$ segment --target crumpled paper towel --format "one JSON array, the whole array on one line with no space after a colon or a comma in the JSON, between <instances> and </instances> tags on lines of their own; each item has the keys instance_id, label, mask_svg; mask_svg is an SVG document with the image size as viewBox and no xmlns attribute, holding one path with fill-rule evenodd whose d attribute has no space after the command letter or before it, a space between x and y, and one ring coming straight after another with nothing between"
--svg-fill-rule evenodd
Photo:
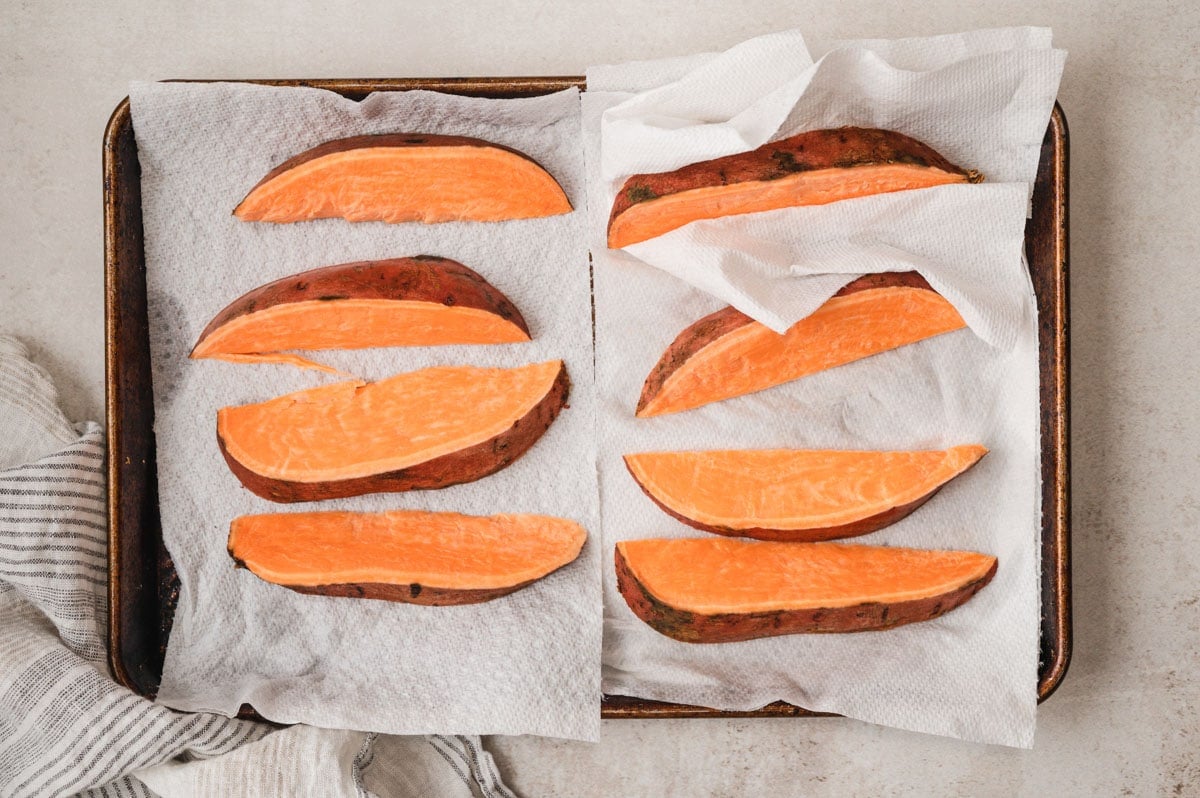
<instances>
[{"instance_id":1,"label":"crumpled paper towel","mask_svg":"<svg viewBox=\"0 0 1200 798\"><path fill-rule=\"evenodd\" d=\"M607 216L616 187L628 172L669 170L695 158L701 148L675 158L669 140L674 133L714 143L706 158L757 146L760 140L730 133L722 115L711 107L705 120L653 119L646 152L637 146L626 85L647 86L645 66L610 67L590 83L582 101L588 160L589 240L593 254L600 426L600 478L606 618L603 679L606 692L734 710L753 709L777 699L894 727L1027 748L1034 737L1038 665L1040 495L1036 305L1018 243L1037 152L1019 145L985 158L972 126L955 127L976 98L990 109L995 132L1041 142L1051 106L1044 104L1035 126L1025 102L1008 103L1028 84L1010 70L1061 68L1061 55L1047 49L1048 33L1025 29L891 42L850 43L804 71L802 54L792 57L794 104L777 135L842 123L902 128L960 163L981 168L1016 185L951 187L692 224L634 252L661 269L606 247ZM999 557L998 575L974 600L938 619L878 633L791 636L719 645L682 644L659 634L635 617L616 590L612 554L616 540L649 537L695 537L702 534L662 513L629 477L620 457L630 452L716 448L941 448L974 441L988 446L991 453L912 516L852 543L978 550ZM953 301L974 326L764 391L671 416L638 420L632 415L643 380L672 339L690 323L730 301L769 324L802 315L858 273L917 268ZM722 54L660 70L667 98L696 64L711 77L710 97L730 97L730 113L743 114L754 101L720 80ZM758 49L754 41L734 49L742 70ZM968 226L969 236L935 222L940 216ZM932 90L958 86L941 107ZM630 135L609 154L615 126ZM626 155L632 165L625 174L611 166ZM778 119L777 87L768 104Z\"/></svg>"},{"instance_id":2,"label":"crumpled paper towel","mask_svg":"<svg viewBox=\"0 0 1200 798\"><path fill-rule=\"evenodd\" d=\"M321 90L226 84L136 84L130 90L141 169L161 512L164 538L181 576L181 591L157 700L175 708L233 713L246 701L273 721L396 733L530 734L585 739L598 736L599 657L601 632L589 280L582 213L493 224L351 224L337 219L282 225L243 223L230 212L255 183L278 163L320 142L350 135L407 131L475 136L518 149L540 162L559 180L577 208L584 202L577 91L531 99L498 101L416 92L375 94L358 103ZM187 353L211 317L243 292L280 277L331 263L435 253L458 260L479 272L519 306L534 336L531 343L498 346L402 348L315 353L315 359L369 380L434 364L517 365L564 358L572 381L570 404L538 443L515 464L483 480L442 489L291 505L269 503L244 490L226 466L216 445L215 412L222 406L261 400L341 378L286 366L188 360ZM533 512L572 518L593 535L577 561L525 590L485 604L440 608L300 595L235 569L225 550L230 519L248 513L338 509L375 510L413 508L470 513Z\"/></svg>"},{"instance_id":3,"label":"crumpled paper towel","mask_svg":"<svg viewBox=\"0 0 1200 798\"><path fill-rule=\"evenodd\" d=\"M1024 215L1066 53L1051 48L1049 29L1012 28L920 39L844 42L813 64L798 32L774 34L745 42L718 56L705 58L684 76L619 101L602 113L600 171L612 197L630 174L667 171L694 162L746 151L805 130L854 125L895 130L925 142L957 165L982 171L987 182L976 186L949 186L862 198L855 201L702 221L626 248L628 253L721 298L780 333L815 309L843 285L863 273L898 269L919 271L956 306L977 335L1000 348L1011 349L1026 319L1019 301L1019 274L1004 267L1023 250ZM589 89L625 91L623 79L644 87L646 70L611 68L589 78ZM936 237L923 234L933 226L941 232Z\"/></svg>"}]
</instances>

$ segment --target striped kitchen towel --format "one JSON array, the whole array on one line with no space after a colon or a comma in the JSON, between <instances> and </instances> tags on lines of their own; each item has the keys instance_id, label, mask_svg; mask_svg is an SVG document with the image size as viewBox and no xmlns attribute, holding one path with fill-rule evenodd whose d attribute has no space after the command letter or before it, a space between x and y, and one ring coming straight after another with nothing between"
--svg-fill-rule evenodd
<instances>
[{"instance_id":1,"label":"striped kitchen towel","mask_svg":"<svg viewBox=\"0 0 1200 798\"><path fill-rule=\"evenodd\" d=\"M94 422L71 426L60 411L54 386L15 338L0 335L0 797L85 795L124 798L147 796L304 796L513 798L497 774L493 760L475 737L394 737L299 726L277 731L266 725L212 714L181 713L153 704L111 681L106 662L107 556L103 435Z\"/></svg>"}]
</instances>

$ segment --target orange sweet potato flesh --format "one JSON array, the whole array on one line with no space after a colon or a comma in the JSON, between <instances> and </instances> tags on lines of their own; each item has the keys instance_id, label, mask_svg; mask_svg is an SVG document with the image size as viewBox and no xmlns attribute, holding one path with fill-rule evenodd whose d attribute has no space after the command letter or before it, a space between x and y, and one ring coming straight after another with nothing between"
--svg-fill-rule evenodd
<instances>
[{"instance_id":1,"label":"orange sweet potato flesh","mask_svg":"<svg viewBox=\"0 0 1200 798\"><path fill-rule=\"evenodd\" d=\"M929 146L900 133L877 129L845 127L811 131L764 145L756 150L692 164L671 172L633 175L624 183L613 204L608 227L608 247L620 248L651 239L694 221L795 206L816 205L870 195L956 183L979 183L983 176L952 164Z\"/></svg>"},{"instance_id":2,"label":"orange sweet potato flesh","mask_svg":"<svg viewBox=\"0 0 1200 798\"><path fill-rule=\"evenodd\" d=\"M469 137L417 134L388 134L354 137L327 142L289 159L267 174L233 211L242 220L284 223L339 217L352 222L375 221L396 222L498 221L556 215L571 212L571 204L556 180L539 164L518 151Z\"/></svg>"},{"instance_id":3,"label":"orange sweet potato flesh","mask_svg":"<svg viewBox=\"0 0 1200 798\"><path fill-rule=\"evenodd\" d=\"M992 579L997 567L996 557L968 551L944 551L818 543L761 542L714 538L706 539L654 539L617 542L615 560L618 589L636 615L660 633L687 643L720 643L799 633L836 633L881 630L938 617L968 601Z\"/></svg>"},{"instance_id":4,"label":"orange sweet potato flesh","mask_svg":"<svg viewBox=\"0 0 1200 798\"><path fill-rule=\"evenodd\" d=\"M245 487L262 497L277 502L313 501L372 493L430 489L476 480L506 467L532 447L565 406L570 383L562 361L549 361L515 368L435 367L401 374L373 383L351 380L300 391L260 403L219 409L217 416L218 443L229 467Z\"/></svg>"},{"instance_id":5,"label":"orange sweet potato flesh","mask_svg":"<svg viewBox=\"0 0 1200 798\"><path fill-rule=\"evenodd\" d=\"M236 562L264 580L302 593L375 599L436 606L479 603L513 593L575 560L586 539L586 531L573 521L539 515L517 514L484 517L421 511L392 511L380 513L328 512L266 514L235 518L230 527L228 550Z\"/></svg>"},{"instance_id":6,"label":"orange sweet potato flesh","mask_svg":"<svg viewBox=\"0 0 1200 798\"><path fill-rule=\"evenodd\" d=\"M472 270L455 261L435 256L414 257L349 263L315 269L277 280L245 293L220 312L206 327L190 355L194 358L216 358L229 360L284 359L274 354L286 350L353 349L375 347L514 343L529 340L528 328L520 312L507 297Z\"/></svg>"},{"instance_id":7,"label":"orange sweet potato flesh","mask_svg":"<svg viewBox=\"0 0 1200 798\"><path fill-rule=\"evenodd\" d=\"M655 452L625 455L625 464L644 492L666 513L695 528L723 535L781 541L821 541L867 534L892 524L916 510L948 482L968 470L987 453L986 447L966 444L942 451L863 451L782 449Z\"/></svg>"},{"instance_id":8,"label":"orange sweet potato flesh","mask_svg":"<svg viewBox=\"0 0 1200 798\"><path fill-rule=\"evenodd\" d=\"M853 361L965 327L965 323L953 306L937 293L916 272L869 274L847 285L822 306L781 335L729 306L709 315L686 328L668 348L645 380L635 414L640 417L666 415L765 389Z\"/></svg>"}]
</instances>

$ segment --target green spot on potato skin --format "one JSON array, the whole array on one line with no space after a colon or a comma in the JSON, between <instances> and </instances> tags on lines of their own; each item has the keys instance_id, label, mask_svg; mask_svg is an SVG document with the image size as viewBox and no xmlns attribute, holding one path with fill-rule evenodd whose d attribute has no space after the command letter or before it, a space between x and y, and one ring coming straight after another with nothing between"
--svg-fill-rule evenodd
<instances>
[{"instance_id":1,"label":"green spot on potato skin","mask_svg":"<svg viewBox=\"0 0 1200 798\"><path fill-rule=\"evenodd\" d=\"M660 196L646 185L639 185L630 188L627 196L632 204L649 201L657 198Z\"/></svg>"}]
</instances>

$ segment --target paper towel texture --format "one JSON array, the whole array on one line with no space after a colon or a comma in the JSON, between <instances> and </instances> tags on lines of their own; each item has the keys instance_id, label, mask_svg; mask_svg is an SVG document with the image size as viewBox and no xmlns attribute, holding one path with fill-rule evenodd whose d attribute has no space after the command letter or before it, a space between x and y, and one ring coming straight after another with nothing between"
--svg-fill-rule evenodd
<instances>
[{"instance_id":1,"label":"paper towel texture","mask_svg":"<svg viewBox=\"0 0 1200 798\"><path fill-rule=\"evenodd\" d=\"M556 217L489 224L352 224L336 219L286 225L245 223L230 214L248 190L276 164L323 141L373 132L418 132L475 136L525 152L551 171L578 209L584 198L577 91L531 99L494 101L418 92L378 93L358 103L321 90L225 84L134 84L130 93L141 167L161 512L164 538L181 576L180 598L158 700L179 709L234 712L247 701L273 721L396 733L534 734L591 740L598 735L600 607L589 278L582 211ZM421 254L448 256L478 271L516 304L529 324L534 341L515 345L317 352L316 359L368 380L436 364L511 366L563 358L573 383L568 407L524 458L484 480L443 489L292 505L272 504L245 491L227 468L216 445L215 414L220 406L259 401L340 378L285 366L192 361L186 355L209 319L243 292L289 274L336 263ZM229 520L240 514L328 509L381 510L415 508L469 513L530 512L572 518L593 535L576 562L530 587L491 603L441 608L299 595L234 568L225 551Z\"/></svg>"},{"instance_id":2,"label":"paper towel texture","mask_svg":"<svg viewBox=\"0 0 1200 798\"><path fill-rule=\"evenodd\" d=\"M675 79L679 69L608 68L589 80L589 90L630 91L620 81L644 87L647 73L667 82L639 94L617 98L601 115L600 175L613 194L630 174L668 171L693 162L743 152L802 131L851 125L889 129L915 137L962 167L981 171L987 179L982 186L949 186L863 198L850 202L728 217L693 223L625 251L714 295L779 332L810 313L857 274L896 267L918 270L956 305L975 333L1004 350L1016 346L1017 328L1029 323L1015 297L1021 287L1007 264L1023 250L1024 213L1011 213L1014 203L1026 208L1066 53L1051 48L1048 29L1013 28L917 39L844 42L813 64L798 34L774 34L743 43ZM775 76L747 82L746 74Z\"/></svg>"},{"instance_id":3,"label":"paper towel texture","mask_svg":"<svg viewBox=\"0 0 1200 798\"><path fill-rule=\"evenodd\" d=\"M1040 518L1036 306L1019 245L1036 156L1025 173L1021 147L1003 158L974 161L975 128L957 128L962 104L978 93L985 78L1007 75L1002 68L958 80L962 90L944 106L913 88L931 80L916 70L975 59L992 45L1049 39L1024 29L849 49L832 53L797 79L795 105L779 132L860 123L913 133L961 164L1001 170L1009 185L952 187L695 223L634 250L655 266L606 248L605 230L614 187L623 175L604 172L638 141L631 118L606 111L630 107L619 81L638 74L610 67L583 97L585 139L588 150L589 238L594 260L606 629L603 679L606 692L729 709L754 709L777 699L895 727L1028 748L1033 740L1038 664ZM718 645L685 644L663 637L635 617L616 590L611 551L617 540L647 537L697 537L701 534L661 512L630 478L620 456L639 451L739 448L923 449L982 442L991 453L910 517L852 543L976 550L999 557L995 580L966 605L934 621L874 633L794 636ZM975 326L764 391L671 416L638 420L632 415L644 378L680 330L728 302L799 318L860 272L915 269L926 274ZM645 138L662 165L648 170L643 149L634 170L659 171L678 167L655 120L656 134ZM1032 121L1000 102L992 119L1009 132L1011 118L1032 130ZM1054 61L1049 50L1000 58ZM604 124L616 117L627 127L613 140ZM737 88L713 78L712 92L734 94ZM707 157L729 154L721 134ZM1035 135L1040 143L1051 105L1045 105ZM719 56L702 64L710 76L719 75ZM742 70L755 48L743 46L738 57ZM723 125L716 113L695 126ZM604 158L612 140L619 142L614 157ZM1005 92L1023 83L999 81Z\"/></svg>"}]
</instances>

